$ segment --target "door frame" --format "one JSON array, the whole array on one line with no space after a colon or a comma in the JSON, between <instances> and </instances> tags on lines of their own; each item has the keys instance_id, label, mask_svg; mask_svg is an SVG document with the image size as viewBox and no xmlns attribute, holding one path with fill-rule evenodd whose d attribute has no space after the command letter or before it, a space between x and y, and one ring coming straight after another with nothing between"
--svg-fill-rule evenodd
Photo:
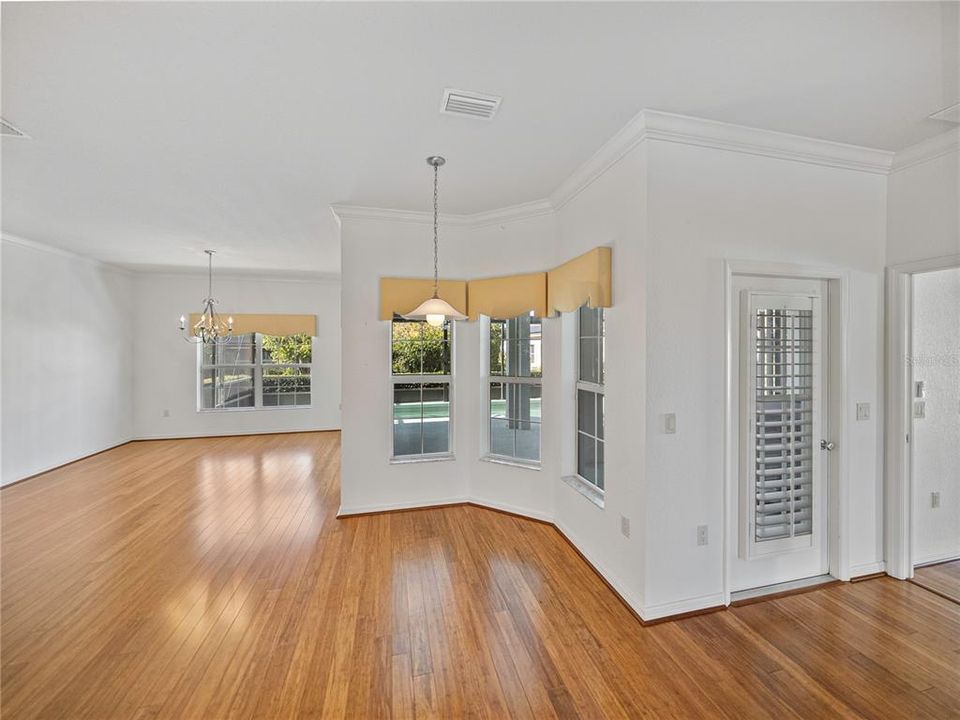
<instances>
[{"instance_id":1,"label":"door frame","mask_svg":"<svg viewBox=\"0 0 960 720\"><path fill-rule=\"evenodd\" d=\"M886 398L884 496L885 514L885 569L888 574L899 579L913 578L914 570L912 447L909 440L913 425L912 410L912 374L908 359L912 353L913 318L912 314L913 278L915 274L960 267L960 255L950 255L913 262L900 264L887 267L885 280L886 338Z\"/></svg>"},{"instance_id":2,"label":"door frame","mask_svg":"<svg viewBox=\"0 0 960 720\"><path fill-rule=\"evenodd\" d=\"M846 396L848 365L847 340L850 277L848 272L842 269L775 262L726 259L723 264L725 354L724 359L724 389L723 440L724 468L722 534L723 550L723 603L730 604L732 567L738 548L730 544L730 525L737 522L739 508L729 500L733 490L739 488L740 419L734 411L735 399L739 393L739 364L734 362L736 351L734 347L735 323L739 322L739 300L734 289L734 276L751 276L825 281L827 288L826 294L828 334L830 346L828 364L824 364L823 381L827 383L829 403L822 414L838 447L830 456L827 484L828 500L828 543L829 573L841 580L849 580L849 514L848 454L846 450L849 422Z\"/></svg>"}]
</instances>

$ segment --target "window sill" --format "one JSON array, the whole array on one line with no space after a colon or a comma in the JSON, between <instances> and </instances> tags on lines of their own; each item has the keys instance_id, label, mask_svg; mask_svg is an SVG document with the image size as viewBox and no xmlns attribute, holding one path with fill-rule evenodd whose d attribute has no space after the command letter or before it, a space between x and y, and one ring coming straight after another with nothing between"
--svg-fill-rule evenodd
<instances>
[{"instance_id":1,"label":"window sill","mask_svg":"<svg viewBox=\"0 0 960 720\"><path fill-rule=\"evenodd\" d=\"M198 408L195 412L204 414L209 413L224 413L247 412L269 411L282 410L310 410L312 406L301 405L297 406L290 405L282 406L248 407L216 408Z\"/></svg>"},{"instance_id":2,"label":"window sill","mask_svg":"<svg viewBox=\"0 0 960 720\"><path fill-rule=\"evenodd\" d=\"M599 508L604 509L605 505L605 496L604 491L576 475L571 476L563 476L562 480L584 497Z\"/></svg>"},{"instance_id":3,"label":"window sill","mask_svg":"<svg viewBox=\"0 0 960 720\"><path fill-rule=\"evenodd\" d=\"M454 453L445 453L434 455L424 455L391 457L388 463L397 465L452 461L456 460Z\"/></svg>"},{"instance_id":4,"label":"window sill","mask_svg":"<svg viewBox=\"0 0 960 720\"><path fill-rule=\"evenodd\" d=\"M541 471L541 463L532 461L525 461L514 458L488 454L480 457L480 461L509 466L536 471Z\"/></svg>"}]
</instances>

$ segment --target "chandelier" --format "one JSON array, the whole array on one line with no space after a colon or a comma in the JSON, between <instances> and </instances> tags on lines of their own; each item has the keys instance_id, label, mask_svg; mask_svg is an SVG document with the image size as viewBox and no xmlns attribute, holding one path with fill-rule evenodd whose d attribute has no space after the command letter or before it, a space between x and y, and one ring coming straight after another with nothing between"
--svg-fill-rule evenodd
<instances>
[{"instance_id":1,"label":"chandelier","mask_svg":"<svg viewBox=\"0 0 960 720\"><path fill-rule=\"evenodd\" d=\"M204 250L208 257L208 294L203 303L203 309L199 320L187 331L185 316L181 315L179 327L186 341L194 343L215 344L221 344L227 342L233 333L233 317L228 317L224 323L214 306L218 303L213 297L212 288L212 261L215 250Z\"/></svg>"},{"instance_id":2,"label":"chandelier","mask_svg":"<svg viewBox=\"0 0 960 720\"><path fill-rule=\"evenodd\" d=\"M440 327L448 320L464 320L468 317L439 297L438 257L438 169L446 162L442 156L431 156L426 159L427 164L433 167L434 174L433 215L434 281L432 296L423 302L416 308L404 317L410 320L425 320L431 326Z\"/></svg>"}]
</instances>

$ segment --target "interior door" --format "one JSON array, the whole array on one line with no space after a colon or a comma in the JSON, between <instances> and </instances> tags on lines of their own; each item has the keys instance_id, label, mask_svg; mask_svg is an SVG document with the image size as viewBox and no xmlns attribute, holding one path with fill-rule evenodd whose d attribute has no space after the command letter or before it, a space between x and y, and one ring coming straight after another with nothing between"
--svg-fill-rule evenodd
<instances>
[{"instance_id":1,"label":"interior door","mask_svg":"<svg viewBox=\"0 0 960 720\"><path fill-rule=\"evenodd\" d=\"M739 369L738 394L739 437L738 482L729 506L735 509L728 546L737 552L731 563L731 592L827 574L829 569L827 481L828 464L826 457L832 448L826 424L827 392L824 368L828 366L826 291L824 282L812 280L739 277L736 281L739 309L735 347Z\"/></svg>"}]
</instances>

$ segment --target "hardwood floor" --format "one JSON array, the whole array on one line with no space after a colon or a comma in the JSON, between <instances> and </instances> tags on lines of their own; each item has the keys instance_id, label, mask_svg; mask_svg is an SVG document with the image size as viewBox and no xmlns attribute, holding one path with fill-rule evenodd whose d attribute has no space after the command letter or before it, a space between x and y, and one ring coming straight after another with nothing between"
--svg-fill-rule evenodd
<instances>
[{"instance_id":1,"label":"hardwood floor","mask_svg":"<svg viewBox=\"0 0 960 720\"><path fill-rule=\"evenodd\" d=\"M957 560L916 568L912 582L919 586L941 595L960 604L960 560Z\"/></svg>"},{"instance_id":2,"label":"hardwood floor","mask_svg":"<svg viewBox=\"0 0 960 720\"><path fill-rule=\"evenodd\" d=\"M821 717L960 718L960 606L909 583L886 579L841 585L688 619L643 628L552 527L479 508L453 507L338 520L339 434L311 434L133 443L2 490L2 715L5 720L32 718L459 718Z\"/></svg>"}]
</instances>

